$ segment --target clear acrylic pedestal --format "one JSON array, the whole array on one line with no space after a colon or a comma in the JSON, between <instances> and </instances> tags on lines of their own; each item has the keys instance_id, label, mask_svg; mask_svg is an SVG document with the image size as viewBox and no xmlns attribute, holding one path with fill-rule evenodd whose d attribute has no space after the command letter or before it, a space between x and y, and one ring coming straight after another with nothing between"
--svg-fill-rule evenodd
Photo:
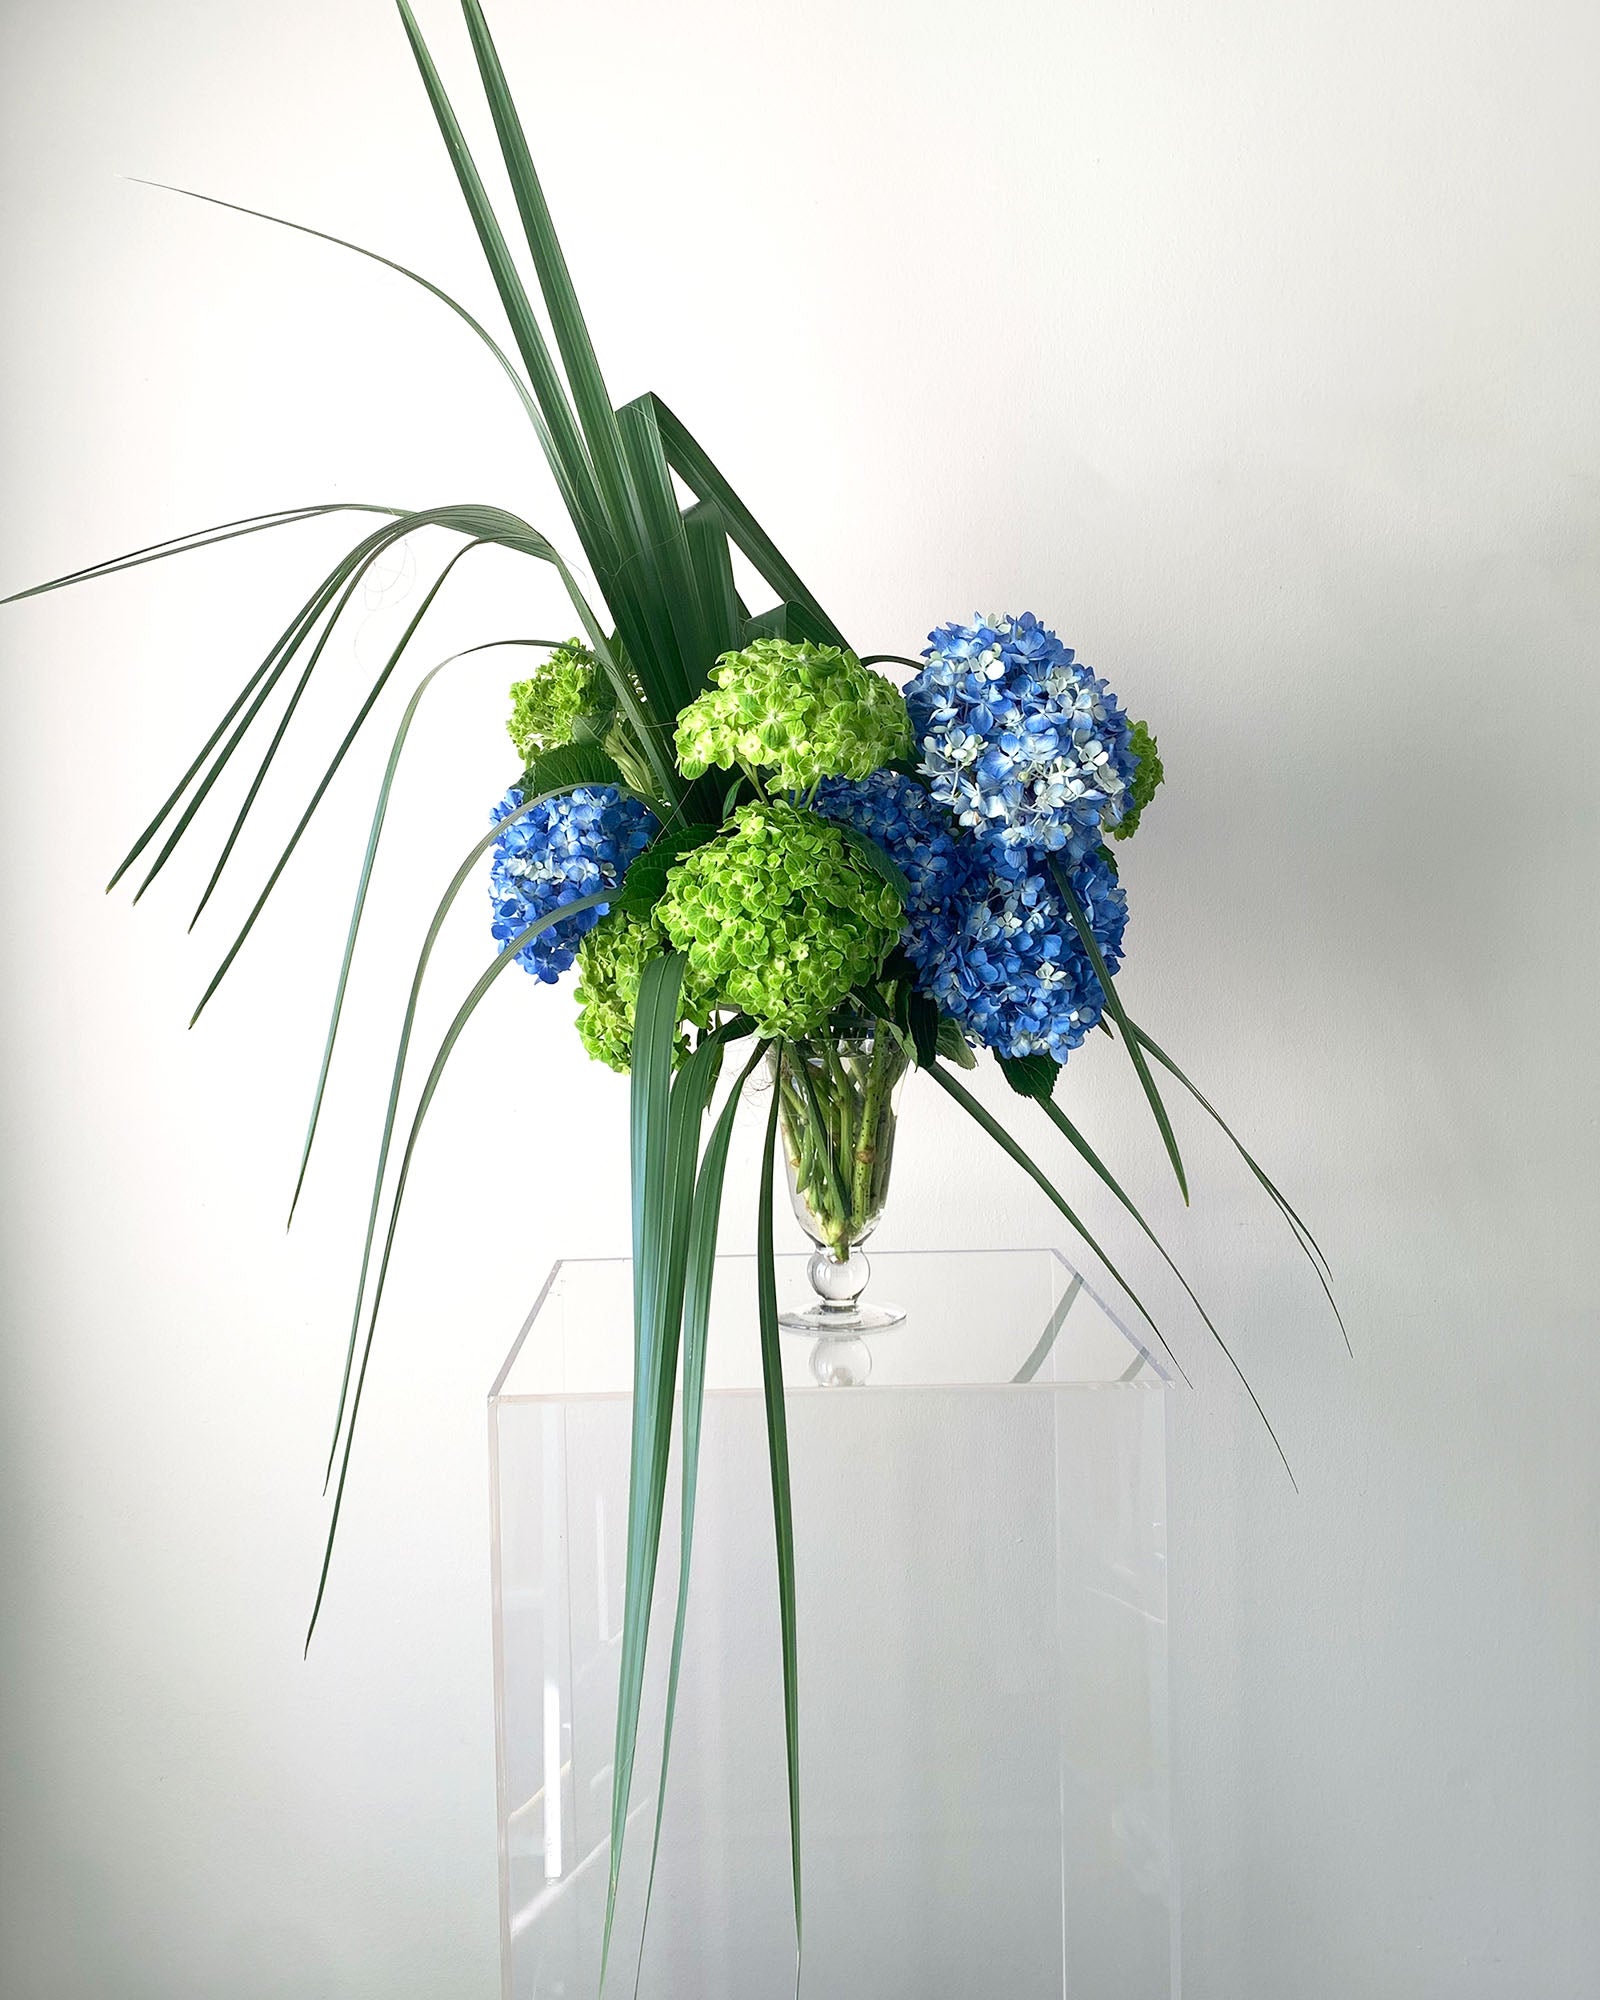
<instances>
[{"instance_id":1,"label":"clear acrylic pedestal","mask_svg":"<svg viewBox=\"0 0 1600 2000\"><path fill-rule=\"evenodd\" d=\"M830 1371L805 1335L783 1335L796 1554L805 1948L801 1992L811 2000L1159 2000L1177 1996L1177 1901L1168 1818L1164 1373L1054 1251L875 1254L873 1286L907 1309L905 1324L867 1337L867 1381L819 1387ZM503 1974L505 2000L597 2000L605 1901L625 1549L631 1382L631 1267L625 1259L558 1263L490 1394ZM716 1272L688 1623L657 1875L642 1959L641 2000L774 2000L796 1989L775 1555L752 1258L725 1257ZM633 1992L654 1818L678 1566L676 1438L607 1994ZM806 1300L805 1257L779 1257L780 1306Z\"/></svg>"}]
</instances>

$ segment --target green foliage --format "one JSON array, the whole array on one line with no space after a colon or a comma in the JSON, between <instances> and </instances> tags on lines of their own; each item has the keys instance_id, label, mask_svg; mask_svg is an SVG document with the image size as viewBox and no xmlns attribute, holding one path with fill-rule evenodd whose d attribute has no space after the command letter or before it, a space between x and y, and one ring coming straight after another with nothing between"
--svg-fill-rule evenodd
<instances>
[{"instance_id":1,"label":"green foliage","mask_svg":"<svg viewBox=\"0 0 1600 2000\"><path fill-rule=\"evenodd\" d=\"M804 792L826 775L860 779L913 747L904 701L892 684L840 648L759 637L741 651L722 656L711 676L712 685L680 713L676 735L679 766L687 777L698 777L712 766L771 771L778 789Z\"/></svg>"},{"instance_id":2,"label":"green foliage","mask_svg":"<svg viewBox=\"0 0 1600 2000\"><path fill-rule=\"evenodd\" d=\"M795 1036L814 1030L857 983L872 978L898 937L903 915L896 892L862 860L836 827L801 808L782 803L754 803L735 813L730 834L696 849L673 866L655 916L675 946L687 953L691 975L705 982L722 1003L748 1011L762 1036Z\"/></svg>"},{"instance_id":3,"label":"green foliage","mask_svg":"<svg viewBox=\"0 0 1600 2000\"><path fill-rule=\"evenodd\" d=\"M1014 1058L997 1058L998 1066L1013 1091L1024 1097L1047 1103L1053 1095L1061 1066L1047 1054L1033 1054Z\"/></svg>"},{"instance_id":4,"label":"green foliage","mask_svg":"<svg viewBox=\"0 0 1600 2000\"><path fill-rule=\"evenodd\" d=\"M506 729L525 765L541 754L574 740L580 718L594 714L602 691L598 684L596 655L574 638L557 647L529 678L514 683L509 690L513 707Z\"/></svg>"},{"instance_id":5,"label":"green foliage","mask_svg":"<svg viewBox=\"0 0 1600 2000\"><path fill-rule=\"evenodd\" d=\"M663 894L673 865L685 854L717 837L721 830L720 825L696 824L661 834L629 868L612 908L639 917L649 917Z\"/></svg>"},{"instance_id":6,"label":"green foliage","mask_svg":"<svg viewBox=\"0 0 1600 2000\"><path fill-rule=\"evenodd\" d=\"M1139 721L1132 725L1130 748L1138 761L1121 821L1111 829L1112 837L1120 841L1131 837L1137 829L1144 810L1150 803L1164 778L1164 770L1155 739L1146 723Z\"/></svg>"},{"instance_id":7,"label":"green foliage","mask_svg":"<svg viewBox=\"0 0 1600 2000\"><path fill-rule=\"evenodd\" d=\"M577 1031L590 1055L622 1074L629 1072L639 983L645 966L670 950L666 935L653 920L616 909L582 939L577 955ZM691 970L685 977L680 996L680 1019L702 1029L708 1025L712 1009L711 994ZM678 1037L677 1061L689 1052L687 1039Z\"/></svg>"},{"instance_id":8,"label":"green foliage","mask_svg":"<svg viewBox=\"0 0 1600 2000\"><path fill-rule=\"evenodd\" d=\"M608 752L596 743L563 743L531 761L520 782L525 802L552 792L584 785L618 785L623 775Z\"/></svg>"}]
</instances>

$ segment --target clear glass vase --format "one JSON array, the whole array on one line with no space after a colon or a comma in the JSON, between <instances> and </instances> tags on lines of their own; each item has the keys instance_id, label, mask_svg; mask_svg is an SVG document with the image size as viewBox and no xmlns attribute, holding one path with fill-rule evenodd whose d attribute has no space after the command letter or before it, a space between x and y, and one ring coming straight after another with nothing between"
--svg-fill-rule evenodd
<instances>
[{"instance_id":1,"label":"clear glass vase","mask_svg":"<svg viewBox=\"0 0 1600 2000\"><path fill-rule=\"evenodd\" d=\"M825 1033L785 1043L768 1058L780 1097L780 1130L794 1213L815 1247L806 1272L817 1298L808 1309L783 1314L782 1325L827 1339L841 1339L899 1324L905 1315L898 1307L864 1298L871 1268L861 1247L881 1217L888 1193L899 1093L910 1058L900 1037L865 1024L858 1031ZM859 1363L841 1348L837 1354L841 1382L854 1379Z\"/></svg>"}]
</instances>

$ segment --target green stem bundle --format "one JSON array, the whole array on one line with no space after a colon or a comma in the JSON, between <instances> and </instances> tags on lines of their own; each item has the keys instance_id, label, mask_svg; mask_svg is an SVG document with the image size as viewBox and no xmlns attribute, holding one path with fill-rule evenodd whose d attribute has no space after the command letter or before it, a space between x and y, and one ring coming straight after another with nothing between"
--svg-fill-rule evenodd
<instances>
[{"instance_id":1,"label":"green stem bundle","mask_svg":"<svg viewBox=\"0 0 1600 2000\"><path fill-rule=\"evenodd\" d=\"M894 1142L896 1088L909 1063L909 1052L891 1031L841 1033L825 1031L817 1035L783 1043L769 1058L779 1099L780 1128L798 1215L811 1234L838 1261L844 1262L877 1220L886 1199Z\"/></svg>"}]
</instances>

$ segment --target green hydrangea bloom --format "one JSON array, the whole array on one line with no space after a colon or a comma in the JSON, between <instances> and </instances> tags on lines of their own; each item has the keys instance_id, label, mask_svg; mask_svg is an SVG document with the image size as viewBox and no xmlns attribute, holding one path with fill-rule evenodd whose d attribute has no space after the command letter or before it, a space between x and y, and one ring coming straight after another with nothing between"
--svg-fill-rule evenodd
<instances>
[{"instance_id":1,"label":"green hydrangea bloom","mask_svg":"<svg viewBox=\"0 0 1600 2000\"><path fill-rule=\"evenodd\" d=\"M578 720L596 706L596 657L575 638L557 647L531 678L514 683L510 690L514 710L507 724L508 732L525 766L540 754L572 741Z\"/></svg>"},{"instance_id":2,"label":"green hydrangea bloom","mask_svg":"<svg viewBox=\"0 0 1600 2000\"><path fill-rule=\"evenodd\" d=\"M577 1032L591 1056L622 1073L629 1072L636 1003L641 976L648 961L670 949L666 935L654 921L616 910L584 936L577 953ZM708 1026L714 1002L709 988L686 967L680 999L680 1017L700 1028ZM687 1037L680 1037L675 1061L688 1052Z\"/></svg>"},{"instance_id":3,"label":"green hydrangea bloom","mask_svg":"<svg viewBox=\"0 0 1600 2000\"><path fill-rule=\"evenodd\" d=\"M1137 829L1143 810L1149 805L1164 777L1164 770L1155 739L1145 722L1139 721L1132 725L1128 747L1137 761L1120 821L1110 829L1113 838L1119 840L1131 837Z\"/></svg>"},{"instance_id":4,"label":"green hydrangea bloom","mask_svg":"<svg viewBox=\"0 0 1600 2000\"><path fill-rule=\"evenodd\" d=\"M712 685L680 713L676 735L677 758L685 777L696 778L712 766L770 770L780 791L805 791L828 775L862 780L891 759L910 755L914 744L904 699L889 681L862 665L855 655L840 649L764 638L721 658L711 674Z\"/></svg>"},{"instance_id":5,"label":"green hydrangea bloom","mask_svg":"<svg viewBox=\"0 0 1600 2000\"><path fill-rule=\"evenodd\" d=\"M874 976L899 935L904 919L898 896L848 842L837 826L786 803L751 803L734 814L731 832L690 852L672 868L654 915L673 943L688 955L688 972L727 1005L750 1013L763 1036L799 1036L819 1026L853 986Z\"/></svg>"}]
</instances>

